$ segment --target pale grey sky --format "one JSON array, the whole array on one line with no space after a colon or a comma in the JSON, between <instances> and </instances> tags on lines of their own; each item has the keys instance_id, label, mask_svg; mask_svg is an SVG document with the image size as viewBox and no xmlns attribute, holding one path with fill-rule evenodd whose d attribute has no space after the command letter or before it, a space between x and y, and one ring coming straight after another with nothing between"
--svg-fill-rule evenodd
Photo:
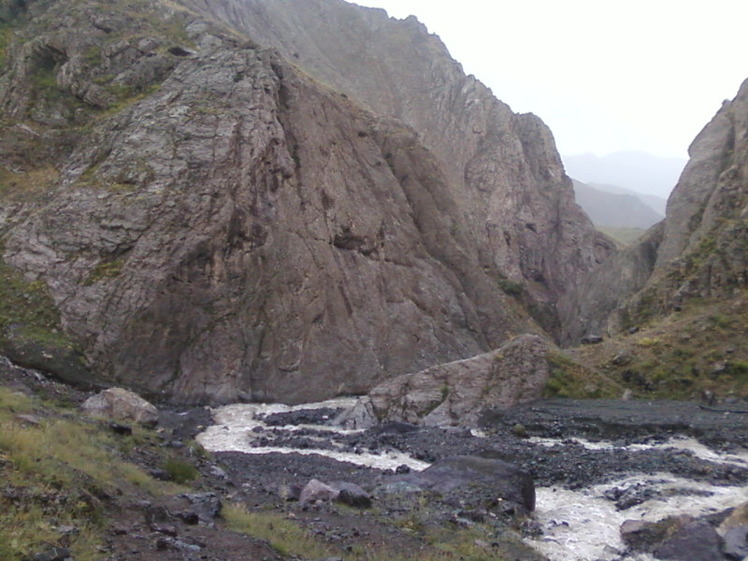
<instances>
[{"instance_id":1,"label":"pale grey sky","mask_svg":"<svg viewBox=\"0 0 748 561\"><path fill-rule=\"evenodd\" d=\"M552 128L560 152L567 155L590 152L600 155L622 150L643 150L662 157L685 157L688 145L719 108L724 99L733 99L742 81L748 77L748 0L463 0L456 2L433 0L355 0L356 4L385 8L392 17L403 18L413 14L444 41L453 57L517 112L534 112Z\"/></svg>"}]
</instances>

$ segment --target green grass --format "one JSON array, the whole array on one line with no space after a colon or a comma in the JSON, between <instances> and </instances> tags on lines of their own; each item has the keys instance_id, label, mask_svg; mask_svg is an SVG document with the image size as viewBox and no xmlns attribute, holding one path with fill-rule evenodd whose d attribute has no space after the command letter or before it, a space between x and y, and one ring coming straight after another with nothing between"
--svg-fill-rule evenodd
<instances>
[{"instance_id":1,"label":"green grass","mask_svg":"<svg viewBox=\"0 0 748 561\"><path fill-rule=\"evenodd\" d=\"M53 166L47 165L25 172L13 172L0 168L0 201L22 202L37 198L40 195L48 191L59 177L59 173Z\"/></svg>"},{"instance_id":2,"label":"green grass","mask_svg":"<svg viewBox=\"0 0 748 561\"><path fill-rule=\"evenodd\" d=\"M524 291L524 288L521 283L515 282L508 279L503 278L499 278L497 281L498 286L502 291L511 296L517 297L522 295Z\"/></svg>"},{"instance_id":3,"label":"green grass","mask_svg":"<svg viewBox=\"0 0 748 561\"><path fill-rule=\"evenodd\" d=\"M544 390L544 397L589 398L609 398L620 397L624 387L599 373L585 367L563 354L555 352L550 352L546 356L551 374Z\"/></svg>"},{"instance_id":4,"label":"green grass","mask_svg":"<svg viewBox=\"0 0 748 561\"><path fill-rule=\"evenodd\" d=\"M268 542L278 553L284 556L296 556L308 559L319 559L334 556L332 549L318 540L309 532L305 530L281 513L269 512L251 512L244 505L234 504L229 504L223 506L222 515L230 529Z\"/></svg>"},{"instance_id":5,"label":"green grass","mask_svg":"<svg viewBox=\"0 0 748 561\"><path fill-rule=\"evenodd\" d=\"M0 387L0 525L0 558L4 561L21 561L52 545L69 545L76 561L92 561L102 558L97 549L101 544L107 517L106 509L108 498L117 494L123 486L135 486L152 495L184 492L184 488L156 481L136 466L122 460L122 449L148 441L156 448L156 436L142 431L131 437L115 436L95 422L77 419L56 405L23 395L5 387ZM72 526L78 529L78 534L64 537L56 529L62 526ZM18 414L36 414L40 420L37 424L25 423Z\"/></svg>"},{"instance_id":6,"label":"green grass","mask_svg":"<svg viewBox=\"0 0 748 561\"><path fill-rule=\"evenodd\" d=\"M395 550L385 545L375 548L366 548L356 545L346 552L326 543L283 513L268 511L251 511L243 504L228 504L223 507L222 516L231 530L266 542L282 556L309 559L336 557L349 561L506 561L516 558L522 549L522 559L532 559L529 548L508 533L499 532L487 525L476 525L469 528L437 527L427 521L426 509L418 508L399 518L388 518L387 522L408 534L417 535L422 542L420 547L411 551Z\"/></svg>"},{"instance_id":7,"label":"green grass","mask_svg":"<svg viewBox=\"0 0 748 561\"><path fill-rule=\"evenodd\" d=\"M168 458L162 467L170 476L171 480L178 484L185 484L193 481L199 477L199 472L193 464L174 458Z\"/></svg>"},{"instance_id":8,"label":"green grass","mask_svg":"<svg viewBox=\"0 0 748 561\"><path fill-rule=\"evenodd\" d=\"M74 346L70 339L66 337L61 327L59 313L47 290L46 285L41 281L28 281L17 271L9 266L0 257L0 346L10 337L15 340L19 339L71 350ZM2 247L0 243L0 255L2 255Z\"/></svg>"},{"instance_id":9,"label":"green grass","mask_svg":"<svg viewBox=\"0 0 748 561\"><path fill-rule=\"evenodd\" d=\"M639 397L653 399L698 399L701 391L710 390L721 399L730 396L748 396L748 290L733 290L731 296L691 297L684 300L680 310L650 315L647 322L639 323L640 331L635 334L622 333L611 339L604 345L579 348L575 356L589 368L602 373L633 391ZM625 362L616 361L614 357L622 353L629 358ZM658 302L651 291L643 301Z\"/></svg>"},{"instance_id":10,"label":"green grass","mask_svg":"<svg viewBox=\"0 0 748 561\"><path fill-rule=\"evenodd\" d=\"M0 23L0 73L2 73L6 62L7 54L7 50L10 45L13 33L13 29L11 25L7 23Z\"/></svg>"},{"instance_id":11,"label":"green grass","mask_svg":"<svg viewBox=\"0 0 748 561\"><path fill-rule=\"evenodd\" d=\"M638 228L626 227L602 226L597 225L596 228L623 246L627 246L632 244L638 240L645 232L646 230Z\"/></svg>"},{"instance_id":12,"label":"green grass","mask_svg":"<svg viewBox=\"0 0 748 561\"><path fill-rule=\"evenodd\" d=\"M125 263L124 259L116 259L109 261L103 261L94 267L84 282L84 286L90 286L102 280L115 278L120 275Z\"/></svg>"}]
</instances>

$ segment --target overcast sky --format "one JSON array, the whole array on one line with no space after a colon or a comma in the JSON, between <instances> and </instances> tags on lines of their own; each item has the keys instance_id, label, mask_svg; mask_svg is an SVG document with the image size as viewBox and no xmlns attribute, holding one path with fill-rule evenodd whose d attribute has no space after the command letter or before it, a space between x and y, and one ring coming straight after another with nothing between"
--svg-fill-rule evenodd
<instances>
[{"instance_id":1,"label":"overcast sky","mask_svg":"<svg viewBox=\"0 0 748 561\"><path fill-rule=\"evenodd\" d=\"M724 99L733 99L742 81L748 77L748 0L462 0L455 2L435 0L356 0L356 4L385 8L392 17L403 18L413 14L444 41L453 57L462 63L466 73L475 75L516 112L534 112L552 128L560 153L570 155L591 152L600 155L622 150L643 150L662 157L685 157L688 145L719 108Z\"/></svg>"}]
</instances>

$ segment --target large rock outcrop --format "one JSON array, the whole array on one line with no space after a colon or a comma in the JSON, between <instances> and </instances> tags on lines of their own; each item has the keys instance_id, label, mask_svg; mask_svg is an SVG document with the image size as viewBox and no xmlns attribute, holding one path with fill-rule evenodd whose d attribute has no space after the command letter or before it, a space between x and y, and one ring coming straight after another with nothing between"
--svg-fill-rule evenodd
<instances>
[{"instance_id":1,"label":"large rock outcrop","mask_svg":"<svg viewBox=\"0 0 748 561\"><path fill-rule=\"evenodd\" d=\"M528 308L550 330L558 327L555 304L559 296L612 250L575 205L549 130L533 115L515 115L449 57L441 42L413 19L402 22L340 1L220 2L133 0L138 10L116 3L57 1L28 3L15 17L0 81L0 164L8 181L0 202L2 257L29 285L46 291L60 315L44 324L45 334L64 332L92 372L116 383L185 401L279 400L296 402L367 390L389 376L475 355L498 347L517 333L540 330L526 312ZM19 329L17 318L1 318L2 338L16 345L39 334ZM36 366L57 352L46 347L34 357ZM19 139L39 152L14 149Z\"/></svg>"},{"instance_id":2,"label":"large rock outcrop","mask_svg":"<svg viewBox=\"0 0 748 561\"><path fill-rule=\"evenodd\" d=\"M497 266L512 286L519 285L524 292L525 302L537 321L557 336L561 331L555 307L561 296L575 289L583 275L613 252L613 244L593 228L592 224L576 204L571 180L566 176L550 130L533 114L515 114L475 77L465 75L459 63L452 59L441 40L413 17L402 20L390 19L383 10L363 8L338 0L224 0L217 1L183 0L185 4L219 19L263 45L272 46L311 75L371 109L376 114L396 118L417 131L419 139L439 160L462 219L459 227L477 240L481 267Z\"/></svg>"},{"instance_id":3,"label":"large rock outcrop","mask_svg":"<svg viewBox=\"0 0 748 561\"><path fill-rule=\"evenodd\" d=\"M540 336L525 335L514 339L497 350L464 360L436 366L420 372L399 376L386 381L371 390L369 396L375 413L380 420L402 421L430 426L445 426L450 425L475 426L482 411L488 408L499 409L540 398L550 373L547 357L549 349L547 344Z\"/></svg>"}]
</instances>

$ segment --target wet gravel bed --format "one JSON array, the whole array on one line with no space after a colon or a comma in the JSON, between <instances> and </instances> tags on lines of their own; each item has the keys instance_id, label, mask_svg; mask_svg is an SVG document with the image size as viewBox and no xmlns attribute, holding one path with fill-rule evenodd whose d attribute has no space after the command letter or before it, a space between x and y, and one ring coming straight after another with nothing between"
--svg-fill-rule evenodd
<instances>
[{"instance_id":1,"label":"wet gravel bed","mask_svg":"<svg viewBox=\"0 0 748 561\"><path fill-rule=\"evenodd\" d=\"M738 485L748 483L748 468L719 464L700 459L687 451L675 449L657 449L630 451L620 450L590 450L572 440L563 441L560 445L550 447L530 442L526 439L504 434L478 438L465 431L454 431L432 428L424 428L402 435L379 435L368 433L344 436L327 436L330 440L324 441L297 433L289 436L279 435L272 440L262 439L263 445L301 448L318 448L356 453L371 452L377 453L402 452L422 461L432 463L442 458L457 455L473 455L507 461L523 468L534 477L537 486L560 485L574 489L609 481L623 474L637 472L648 474L667 472L690 479L725 485Z\"/></svg>"},{"instance_id":2,"label":"wet gravel bed","mask_svg":"<svg viewBox=\"0 0 748 561\"><path fill-rule=\"evenodd\" d=\"M591 400L547 399L517 406L506 412L486 412L482 418L483 428L501 430L521 423L529 435L562 438L578 436L592 440L599 439L633 441L640 439L665 439L677 435L693 436L706 445L718 449L748 448L748 403L740 402L734 404L706 407L696 402L623 400Z\"/></svg>"},{"instance_id":3,"label":"wet gravel bed","mask_svg":"<svg viewBox=\"0 0 748 561\"><path fill-rule=\"evenodd\" d=\"M428 463L453 455L472 455L504 460L520 466L533 476L538 486L560 485L575 489L609 481L628 473L654 474L668 472L681 477L721 485L748 485L748 468L715 463L695 457L691 452L672 448L638 450L588 449L571 439L577 437L593 441L604 439L622 445L656 443L678 436L691 436L710 446L720 449L736 449L746 442L748 417L739 414L706 410L694 403L661 402L545 400L516 408L504 413L491 413L483 416L484 436L478 437L466 429L417 427L400 423L387 424L356 434L342 435L302 428L290 433L274 429L262 431L252 436L260 445L306 449L314 448L355 453L375 453L402 452ZM560 439L559 445L547 446L530 442L528 436ZM300 462L309 466L309 456L302 456ZM314 424L324 424L324 419L317 417ZM322 465L335 464L334 460L325 460ZM263 459L247 460L257 465Z\"/></svg>"},{"instance_id":4,"label":"wet gravel bed","mask_svg":"<svg viewBox=\"0 0 748 561\"><path fill-rule=\"evenodd\" d=\"M339 408L329 408L310 409L304 409L295 411L266 414L259 417L267 426L281 426L305 424L310 425L323 425L328 424L338 416L345 409Z\"/></svg>"}]
</instances>

